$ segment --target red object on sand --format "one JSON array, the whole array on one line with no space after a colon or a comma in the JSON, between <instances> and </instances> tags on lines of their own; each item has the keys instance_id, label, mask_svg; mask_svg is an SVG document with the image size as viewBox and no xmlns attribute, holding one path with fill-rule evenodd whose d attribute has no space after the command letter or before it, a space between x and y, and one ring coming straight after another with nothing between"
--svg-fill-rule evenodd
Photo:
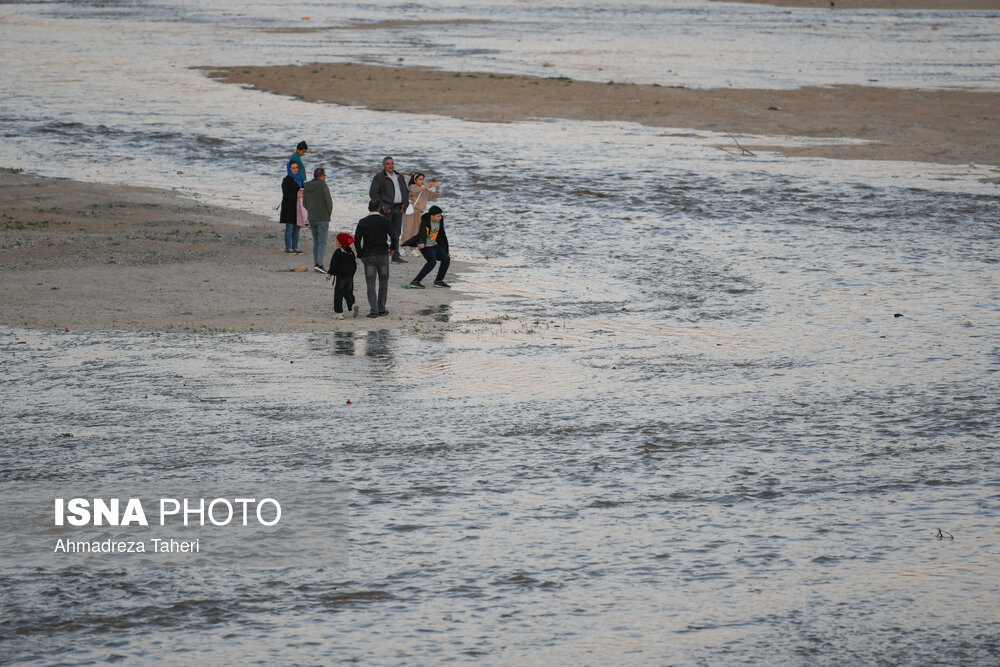
<instances>
[{"instance_id":1,"label":"red object on sand","mask_svg":"<svg viewBox=\"0 0 1000 667\"><path fill-rule=\"evenodd\" d=\"M347 400L346 403L348 405L352 405L352 401L351 400Z\"/></svg>"}]
</instances>

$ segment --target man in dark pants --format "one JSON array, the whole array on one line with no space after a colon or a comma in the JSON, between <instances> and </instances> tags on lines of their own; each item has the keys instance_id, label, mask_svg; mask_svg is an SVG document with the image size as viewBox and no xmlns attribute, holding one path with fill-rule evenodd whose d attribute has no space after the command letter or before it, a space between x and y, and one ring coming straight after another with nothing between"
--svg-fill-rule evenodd
<instances>
[{"instance_id":1,"label":"man in dark pants","mask_svg":"<svg viewBox=\"0 0 1000 667\"><path fill-rule=\"evenodd\" d=\"M357 256L362 259L367 287L367 296L371 312L366 317L373 318L388 314L386 306L390 256L396 254L398 247L398 236L392 233L386 208L380 206L376 200L370 200L368 208L370 214L360 220L356 228L354 244ZM378 287L376 292L376 276L378 280Z\"/></svg>"},{"instance_id":2,"label":"man in dark pants","mask_svg":"<svg viewBox=\"0 0 1000 667\"><path fill-rule=\"evenodd\" d=\"M394 171L394 159L388 155L382 162L383 170L374 176L370 188L370 199L376 201L380 206L388 209L387 215L390 221L390 228L398 240L402 232L402 221L403 211L409 202L409 193L405 178ZM399 255L399 253L395 253L392 258L393 263L407 263Z\"/></svg>"}]
</instances>

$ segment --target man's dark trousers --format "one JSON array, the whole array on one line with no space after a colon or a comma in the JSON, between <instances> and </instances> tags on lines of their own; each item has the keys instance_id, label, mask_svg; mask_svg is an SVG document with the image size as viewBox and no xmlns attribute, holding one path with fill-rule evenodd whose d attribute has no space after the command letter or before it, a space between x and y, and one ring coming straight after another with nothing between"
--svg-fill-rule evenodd
<instances>
[{"instance_id":1,"label":"man's dark trousers","mask_svg":"<svg viewBox=\"0 0 1000 667\"><path fill-rule=\"evenodd\" d=\"M386 312L387 291L389 274L389 254L371 256L366 255L362 257L367 287L367 296L371 314L377 315ZM378 286L376 291L376 280L378 280Z\"/></svg>"},{"instance_id":2,"label":"man's dark trousers","mask_svg":"<svg viewBox=\"0 0 1000 667\"><path fill-rule=\"evenodd\" d=\"M403 204L393 204L390 212L388 216L390 222L389 226L390 232L397 240L397 245L406 239L399 238L402 232ZM392 256L392 261L406 263L397 253Z\"/></svg>"}]
</instances>

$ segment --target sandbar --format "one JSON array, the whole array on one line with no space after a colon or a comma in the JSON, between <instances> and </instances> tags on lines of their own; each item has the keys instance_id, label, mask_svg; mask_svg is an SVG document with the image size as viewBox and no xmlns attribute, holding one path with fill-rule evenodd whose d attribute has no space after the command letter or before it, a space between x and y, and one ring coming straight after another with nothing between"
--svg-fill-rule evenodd
<instances>
[{"instance_id":1,"label":"sandbar","mask_svg":"<svg viewBox=\"0 0 1000 667\"><path fill-rule=\"evenodd\" d=\"M450 304L461 298L461 275L473 269L471 263L453 260L447 279L454 287L417 290L401 288L418 270L423 261L412 257L402 269L391 267L386 317L368 318L362 265L355 276L355 295L361 308L361 318L335 319L332 309L333 290L325 275L311 270L311 236L306 229L300 247L304 255L284 255L283 226L265 217L202 204L170 191L37 177L0 168L0 325L39 329L173 331L209 333L244 332L317 332L420 328L426 331L449 319ZM331 239L326 258L334 251ZM358 218L368 213L361 207Z\"/></svg>"},{"instance_id":2,"label":"sandbar","mask_svg":"<svg viewBox=\"0 0 1000 667\"><path fill-rule=\"evenodd\" d=\"M210 76L222 81L307 100L384 110L449 116L475 121L499 122L551 118L593 121L624 121L659 127L682 128L723 134L719 147L734 146L731 135L747 150L769 150L791 157L885 160L1000 166L1000 93L952 89L907 89L859 85L813 86L792 90L726 89L700 89L471 72L451 72L419 67L361 65L349 63L319 63L303 65L208 68ZM796 146L767 139L772 136L862 140L856 143L811 141Z\"/></svg>"}]
</instances>

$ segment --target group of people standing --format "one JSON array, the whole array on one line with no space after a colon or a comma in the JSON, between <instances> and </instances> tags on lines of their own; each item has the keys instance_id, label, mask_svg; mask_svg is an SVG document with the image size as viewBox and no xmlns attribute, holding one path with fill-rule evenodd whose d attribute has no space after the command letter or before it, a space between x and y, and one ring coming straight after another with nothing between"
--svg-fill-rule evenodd
<instances>
[{"instance_id":1,"label":"group of people standing","mask_svg":"<svg viewBox=\"0 0 1000 667\"><path fill-rule=\"evenodd\" d=\"M298 248L300 229L308 226L312 234L314 269L325 272L323 268L330 221L333 209L332 198L328 187L325 182L326 178L325 170L321 167L314 170L312 180L305 181L305 169L302 158L308 150L307 142L301 141L286 165L286 175L281 184L282 193L279 220L285 227L284 240L286 254L304 254Z\"/></svg>"},{"instance_id":2,"label":"group of people standing","mask_svg":"<svg viewBox=\"0 0 1000 667\"><path fill-rule=\"evenodd\" d=\"M449 288L444 281L450 262L442 208L427 204L440 196L440 185L426 184L424 174L416 172L408 180L396 171L393 158L388 156L382 160L382 170L373 177L369 191L368 215L358 221L354 236L340 232L336 237L337 247L327 268L323 267L333 206L324 168L315 168L312 180L306 181L302 158L309 149L305 141L299 143L286 165L287 174L283 180L279 222L285 225L285 254L304 254L298 248L300 229L308 225L312 234L314 270L328 274L327 281L334 279L334 311L342 318L346 317L344 306L358 318L360 308L354 304L353 281L358 258L363 263L370 311L366 317L373 318L388 314L386 303L390 263L408 263L401 255L401 247L423 255L425 264L406 287L421 289L425 288L421 281L437 266L434 287Z\"/></svg>"}]
</instances>

